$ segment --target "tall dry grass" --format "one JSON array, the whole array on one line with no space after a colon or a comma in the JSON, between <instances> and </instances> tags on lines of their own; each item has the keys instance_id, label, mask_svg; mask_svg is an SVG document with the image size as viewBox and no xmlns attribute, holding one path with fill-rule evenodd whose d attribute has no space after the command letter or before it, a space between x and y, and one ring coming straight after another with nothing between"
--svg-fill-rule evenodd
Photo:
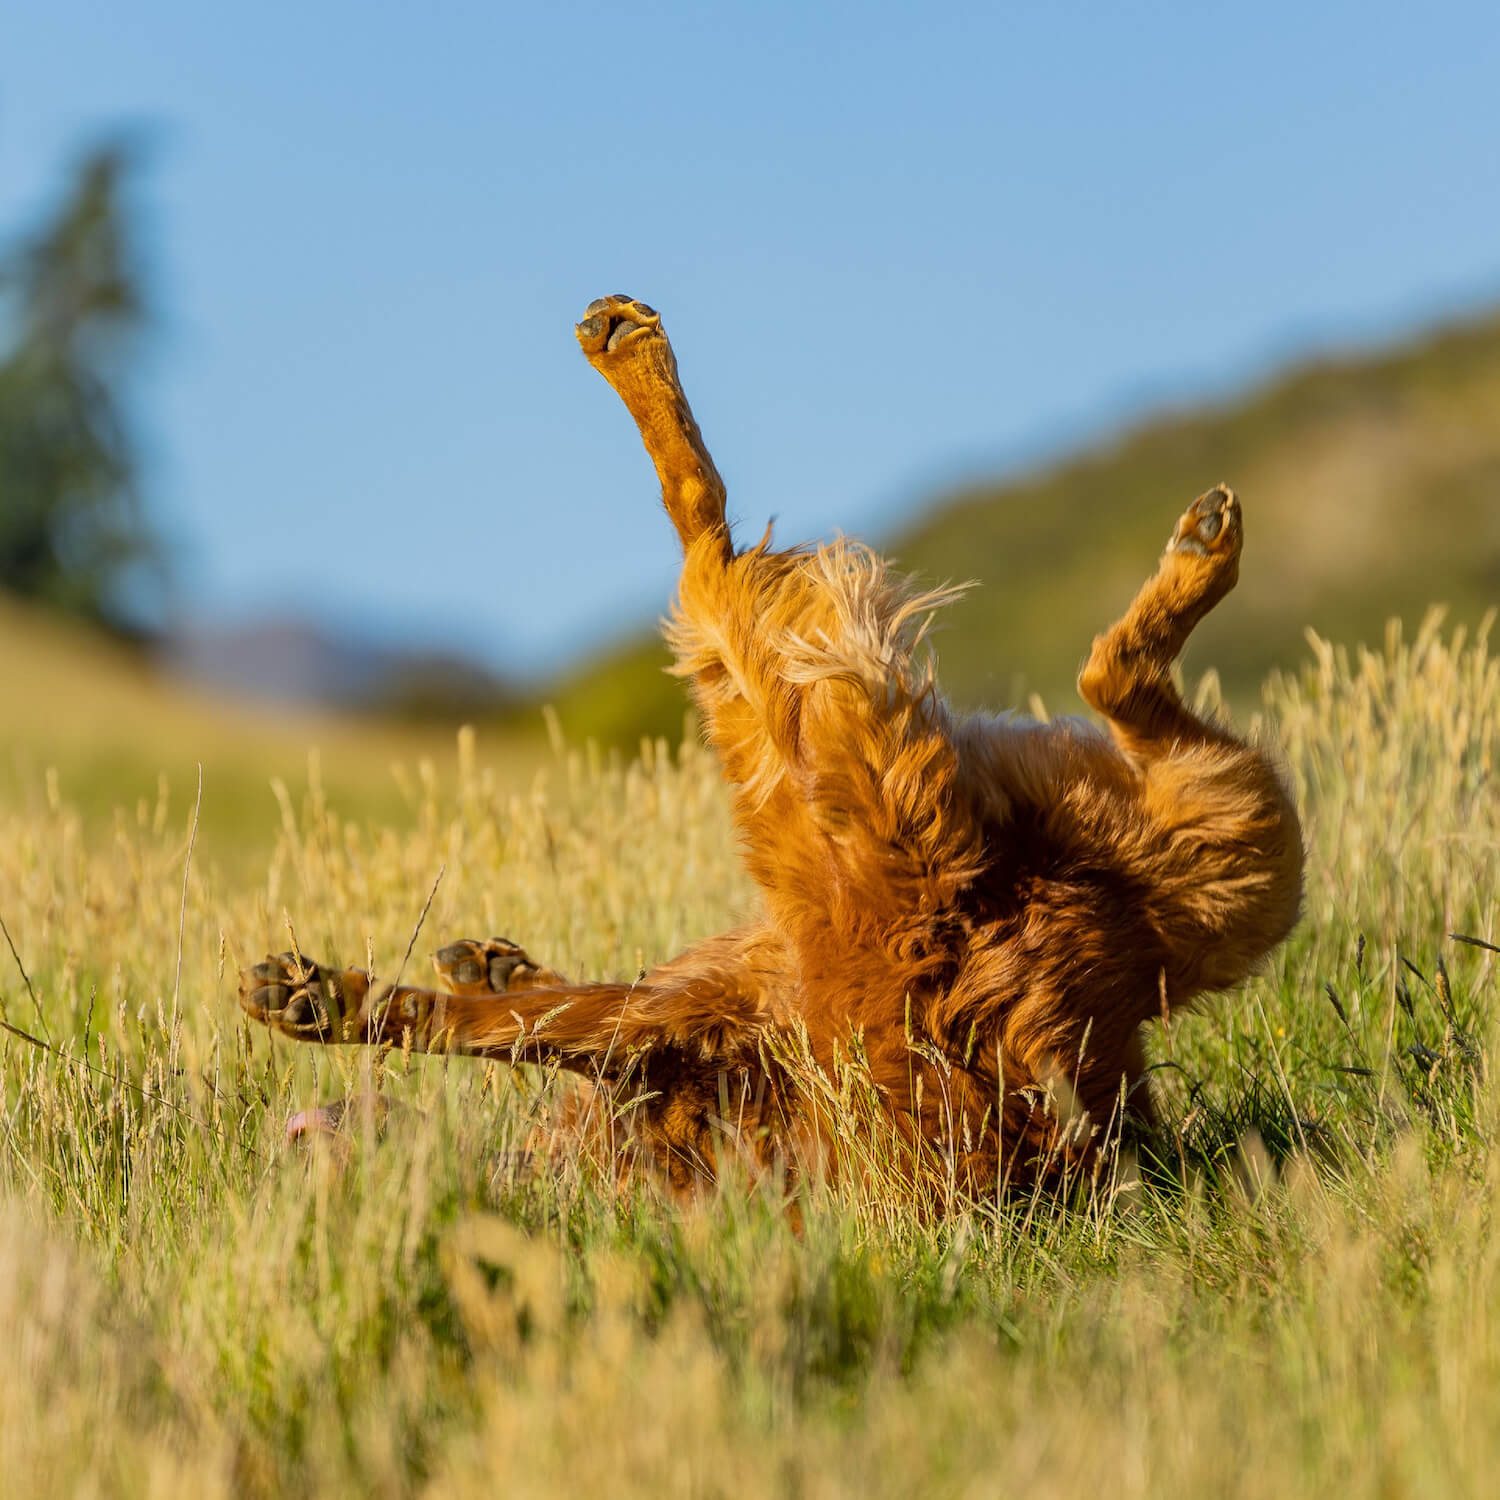
<instances>
[{"instance_id":1,"label":"tall dry grass","mask_svg":"<svg viewBox=\"0 0 1500 1500\"><path fill-rule=\"evenodd\" d=\"M919 1216L883 1189L876 1140L860 1174L806 1192L799 1237L773 1195L737 1183L687 1210L619 1190L585 1160L528 1173L519 1149L552 1084L532 1071L284 1044L243 1025L233 999L235 967L282 943L289 914L303 949L397 974L431 893L407 972L452 936L501 932L585 976L628 973L737 918L753 899L737 864L715 767L700 750L648 745L634 764L564 753L522 794L482 770L467 735L450 767L411 772L399 825L346 819L312 776L304 798L283 792L273 851L250 878L197 849L184 886L192 787L102 821L72 810L66 784L36 787L0 842L0 908L20 962L0 946L5 1019L31 1037L0 1040L4 1206L0 1210L0 1474L12 1494L863 1494L1486 1493L1500 1457L1500 1261L1491 1227L1500 1199L1494 1088L1488 1077L1497 952L1500 941L1500 668L1485 640L1445 639L1433 621L1369 654L1316 645L1307 671L1269 686L1262 731L1278 740L1307 813L1310 853L1306 918L1266 975L1153 1040L1170 1132L1135 1170L1073 1195ZM348 1158L284 1148L280 1122L293 1107L375 1086L405 1106L381 1145L365 1120Z\"/></svg>"}]
</instances>

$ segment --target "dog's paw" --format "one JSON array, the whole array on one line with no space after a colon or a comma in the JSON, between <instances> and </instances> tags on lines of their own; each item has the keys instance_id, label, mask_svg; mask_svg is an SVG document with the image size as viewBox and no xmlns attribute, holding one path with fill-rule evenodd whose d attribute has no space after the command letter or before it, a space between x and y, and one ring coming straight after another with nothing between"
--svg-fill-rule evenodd
<instances>
[{"instance_id":1,"label":"dog's paw","mask_svg":"<svg viewBox=\"0 0 1500 1500\"><path fill-rule=\"evenodd\" d=\"M257 1021L301 1041L335 1042L352 1039L358 1029L359 1015L368 990L357 971L329 970L291 951L271 956L240 974L240 1002L244 1010Z\"/></svg>"},{"instance_id":2,"label":"dog's paw","mask_svg":"<svg viewBox=\"0 0 1500 1500\"><path fill-rule=\"evenodd\" d=\"M650 306L622 294L617 294L597 299L589 305L582 320L575 327L575 334L584 352L592 358L613 353L629 343L660 331L660 317Z\"/></svg>"},{"instance_id":3,"label":"dog's paw","mask_svg":"<svg viewBox=\"0 0 1500 1500\"><path fill-rule=\"evenodd\" d=\"M1167 546L1167 551L1229 560L1238 559L1242 544L1241 510L1237 496L1228 486L1220 484L1196 499L1179 521Z\"/></svg>"},{"instance_id":4,"label":"dog's paw","mask_svg":"<svg viewBox=\"0 0 1500 1500\"><path fill-rule=\"evenodd\" d=\"M447 992L462 995L502 994L508 991L534 987L544 972L521 947L507 939L497 937L487 940L460 940L446 946L432 956L432 963Z\"/></svg>"}]
</instances>

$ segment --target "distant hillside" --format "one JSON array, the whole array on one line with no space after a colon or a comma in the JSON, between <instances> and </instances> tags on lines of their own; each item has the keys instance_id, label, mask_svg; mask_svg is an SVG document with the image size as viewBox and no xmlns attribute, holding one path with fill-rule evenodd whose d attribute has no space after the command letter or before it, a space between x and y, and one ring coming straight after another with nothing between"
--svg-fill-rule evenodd
<instances>
[{"instance_id":1,"label":"distant hillside","mask_svg":"<svg viewBox=\"0 0 1500 1500\"><path fill-rule=\"evenodd\" d=\"M415 768L428 759L447 777L457 762L454 729L302 707L256 704L184 684L159 668L147 649L123 644L75 621L0 593L0 804L0 817L13 807L42 807L50 794L48 772L54 770L61 796L95 821L121 807L133 818L168 817L184 831L195 798L198 763L204 768L200 849L211 858L261 857L282 819L270 782L279 777L299 803L310 776L309 752L317 751L319 780L332 805L352 816L407 817L421 783ZM547 756L539 716L532 714L523 733L481 728L477 764L508 783L524 785ZM406 767L404 781L392 773L396 764Z\"/></svg>"},{"instance_id":2,"label":"distant hillside","mask_svg":"<svg viewBox=\"0 0 1500 1500\"><path fill-rule=\"evenodd\" d=\"M1307 625L1341 641L1375 640L1392 614L1414 620L1434 600L1449 603L1455 620L1476 620L1500 599L1500 313L1383 352L1316 361L1221 405L1151 419L1123 436L1028 476L967 489L937 501L911 531L876 540L907 569L928 580L976 579L981 585L949 612L937 639L943 683L962 706L1008 707L1035 689L1057 711L1077 708L1072 678L1093 636L1123 607L1152 566L1178 513L1196 494L1221 479L1235 486L1244 503L1247 536L1240 588L1195 635L1186 670L1218 669L1230 699L1251 700L1268 669L1302 659ZM680 684L661 675L665 650L645 637L592 662L550 690L568 733L628 744L642 733L678 733L686 703Z\"/></svg>"},{"instance_id":3,"label":"distant hillside","mask_svg":"<svg viewBox=\"0 0 1500 1500\"><path fill-rule=\"evenodd\" d=\"M515 691L475 660L458 652L396 647L293 617L273 617L238 626L192 628L168 636L158 643L156 655L171 671L220 694L404 719L459 722L500 717L517 701Z\"/></svg>"}]
</instances>

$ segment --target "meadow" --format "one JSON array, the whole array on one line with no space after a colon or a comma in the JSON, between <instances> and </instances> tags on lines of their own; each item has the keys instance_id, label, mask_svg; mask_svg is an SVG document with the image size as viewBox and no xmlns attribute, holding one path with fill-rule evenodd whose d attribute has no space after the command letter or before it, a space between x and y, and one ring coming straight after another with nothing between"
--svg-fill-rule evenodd
<instances>
[{"instance_id":1,"label":"meadow","mask_svg":"<svg viewBox=\"0 0 1500 1500\"><path fill-rule=\"evenodd\" d=\"M634 760L556 745L534 771L467 732L395 777L389 803L363 804L344 742L223 820L250 768L226 780L183 723L161 739L161 788L115 807L78 765L16 764L0 844L0 990L4 1149L0 1153L0 1470L9 1493L33 1495L866 1495L1485 1494L1500 1468L1500 1103L1490 1076L1500 938L1500 656L1436 617L1367 651L1311 640L1304 669L1267 682L1256 730L1279 746L1304 811L1309 857L1304 920L1263 975L1150 1038L1165 1125L1158 1138L1063 1193L915 1212L882 1174L878 1142L858 1133L859 1080L847 1080L848 1148L868 1169L798 1186L798 1228L778 1184L740 1183L676 1207L586 1159L530 1166L521 1148L557 1083L532 1069L286 1044L241 1019L235 968L295 939L307 953L416 976L427 952L460 935L509 934L538 957L589 978L628 974L731 922L750 906L713 760L693 743L645 742ZM286 1146L281 1125L293 1109L374 1088L401 1104L384 1139L362 1118L343 1148Z\"/></svg>"}]
</instances>

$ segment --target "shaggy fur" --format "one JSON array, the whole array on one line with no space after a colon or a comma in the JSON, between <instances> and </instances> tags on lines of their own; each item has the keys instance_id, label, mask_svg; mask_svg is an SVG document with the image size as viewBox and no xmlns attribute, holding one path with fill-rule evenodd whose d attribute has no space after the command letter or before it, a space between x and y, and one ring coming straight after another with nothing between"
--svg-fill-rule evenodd
<instances>
[{"instance_id":1,"label":"shaggy fur","mask_svg":"<svg viewBox=\"0 0 1500 1500\"><path fill-rule=\"evenodd\" d=\"M760 922L701 944L630 984L572 984L504 940L455 943L436 958L445 989L372 992L362 971L328 971L287 953L244 975L241 1002L256 1019L303 1040L382 1042L489 1057L549 1059L636 1103L630 1145L678 1188L711 1176L728 1144L760 1167L817 1152L824 1130L815 1087L857 1056L909 1166L937 1159L968 1191L985 1192L1090 1159L1125 1108L1149 1118L1141 1026L1243 979L1292 928L1299 906L1303 850L1294 806L1267 756L1186 708L1169 672L1192 627L1235 585L1242 537L1239 501L1222 485L1199 498L1178 523L1160 564L1122 620L1095 640L1078 688L1109 726L996 717L955 718L938 693L922 633L949 593L915 593L868 549L846 540L810 549L735 548L725 516L724 488L690 412L659 317L641 303L615 296L592 303L576 333L585 353L636 418L685 554L669 639L724 768L748 867L765 898Z\"/></svg>"}]
</instances>

